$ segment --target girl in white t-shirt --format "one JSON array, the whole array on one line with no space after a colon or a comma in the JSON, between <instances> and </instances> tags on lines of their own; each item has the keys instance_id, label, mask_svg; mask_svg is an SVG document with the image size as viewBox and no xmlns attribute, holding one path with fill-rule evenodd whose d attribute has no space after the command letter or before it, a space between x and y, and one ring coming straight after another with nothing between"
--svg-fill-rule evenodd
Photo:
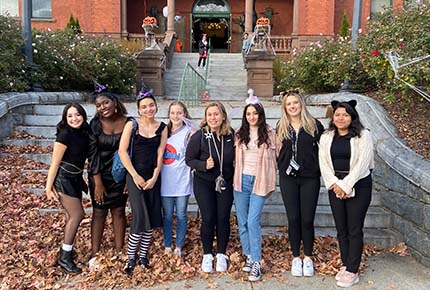
<instances>
[{"instance_id":1,"label":"girl in white t-shirt","mask_svg":"<svg viewBox=\"0 0 430 290\"><path fill-rule=\"evenodd\" d=\"M168 138L163 159L163 165L161 171L161 194L163 213L163 235L165 250L167 253L172 252L173 234L173 221L174 209L176 206L176 247L173 253L181 257L181 250L184 244L187 228L187 213L188 199L192 192L192 182L191 169L185 164L185 157L186 147L192 130L183 120L183 118L190 119L186 106L181 101L174 101L169 105L168 112L169 119L168 128Z\"/></svg>"}]
</instances>

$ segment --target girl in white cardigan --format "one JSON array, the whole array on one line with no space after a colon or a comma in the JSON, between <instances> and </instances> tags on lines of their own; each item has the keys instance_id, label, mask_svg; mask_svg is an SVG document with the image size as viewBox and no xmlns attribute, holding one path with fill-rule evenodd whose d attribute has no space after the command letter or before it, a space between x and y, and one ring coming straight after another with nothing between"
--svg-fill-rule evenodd
<instances>
[{"instance_id":1,"label":"girl in white cardigan","mask_svg":"<svg viewBox=\"0 0 430 290\"><path fill-rule=\"evenodd\" d=\"M333 116L328 129L321 137L319 148L319 161L321 173L325 185L329 190L329 199L335 221L343 265L336 276L337 285L341 287L349 287L359 282L358 272L363 248L363 228L365 216L371 201L372 183L371 172L374 166L373 155L373 143L370 132L364 128L360 121L358 113L355 108L357 103L354 99L347 102L332 101Z\"/></svg>"}]
</instances>

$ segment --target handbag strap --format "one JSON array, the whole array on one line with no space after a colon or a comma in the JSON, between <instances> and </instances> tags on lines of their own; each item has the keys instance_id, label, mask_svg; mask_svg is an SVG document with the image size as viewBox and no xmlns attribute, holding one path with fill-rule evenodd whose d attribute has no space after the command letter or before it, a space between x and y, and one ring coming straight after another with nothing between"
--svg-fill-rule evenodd
<instances>
[{"instance_id":1,"label":"handbag strap","mask_svg":"<svg viewBox=\"0 0 430 290\"><path fill-rule=\"evenodd\" d=\"M218 158L220 165L220 176L223 176L222 172L223 164L224 148L224 144L223 139L224 141L223 135L221 135L221 155L218 149L218 147L216 143L214 135L212 133L212 137L214 144L214 145Z\"/></svg>"},{"instance_id":2,"label":"handbag strap","mask_svg":"<svg viewBox=\"0 0 430 290\"><path fill-rule=\"evenodd\" d=\"M133 125L131 134L131 138L129 148L129 154L131 160L132 155L134 139L136 132L138 128L138 124L136 120L133 117L132 121L132 125Z\"/></svg>"}]
</instances>

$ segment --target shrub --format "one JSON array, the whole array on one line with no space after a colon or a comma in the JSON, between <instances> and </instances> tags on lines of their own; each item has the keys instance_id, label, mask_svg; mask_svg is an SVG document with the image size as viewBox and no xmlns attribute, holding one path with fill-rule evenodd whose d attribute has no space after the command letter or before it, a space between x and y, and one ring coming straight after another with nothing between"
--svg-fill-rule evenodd
<instances>
[{"instance_id":1,"label":"shrub","mask_svg":"<svg viewBox=\"0 0 430 290\"><path fill-rule=\"evenodd\" d=\"M348 15L344 14L342 20L342 22L339 34L342 37L346 37L350 36L349 28L350 28L347 16Z\"/></svg>"},{"instance_id":2,"label":"shrub","mask_svg":"<svg viewBox=\"0 0 430 290\"><path fill-rule=\"evenodd\" d=\"M76 34L69 30L63 31L58 30L54 32L46 31L33 31L33 42L34 62L38 65L38 69L33 75L33 80L43 84L44 89L49 91L80 90L93 90L93 79L109 88L107 90L126 94L132 92L135 84L136 66L136 62L131 53L123 49L114 41L110 39L93 37Z\"/></svg>"},{"instance_id":3,"label":"shrub","mask_svg":"<svg viewBox=\"0 0 430 290\"><path fill-rule=\"evenodd\" d=\"M361 63L365 71L370 77L374 79L379 90L386 91L385 96L387 100L394 101L396 96L401 97L411 93L410 89L402 82L394 78L394 72L386 56L387 53L392 51L398 54L404 62L417 57L425 56L430 54L430 10L429 6L421 5L414 6L416 7L408 6L402 10L394 13L392 9L388 9L380 13L373 15L367 26L367 33L360 36L358 44ZM430 84L430 60L427 60L408 66L399 70L399 76L406 81L418 87L428 88Z\"/></svg>"},{"instance_id":4,"label":"shrub","mask_svg":"<svg viewBox=\"0 0 430 290\"><path fill-rule=\"evenodd\" d=\"M11 91L22 91L27 89L28 87L26 80L26 76L27 68L23 53L24 40L22 36L20 23L13 18L0 15L0 89L0 93Z\"/></svg>"},{"instance_id":5,"label":"shrub","mask_svg":"<svg viewBox=\"0 0 430 290\"><path fill-rule=\"evenodd\" d=\"M338 91L341 86L344 79L348 79L355 84L357 79L362 79L367 77L360 72L360 66L356 61L359 56L350 49L350 43L349 39L341 38L337 40L329 40L323 43L318 42L313 44L299 52L294 52L291 60L287 61L283 67L283 77L278 88L282 90L290 90L299 89L307 93L322 92L333 92Z\"/></svg>"},{"instance_id":6,"label":"shrub","mask_svg":"<svg viewBox=\"0 0 430 290\"><path fill-rule=\"evenodd\" d=\"M78 34L82 33L80 26L80 24L78 18L74 18L73 15L71 15L69 21L66 26L66 29L68 29L72 31L73 33Z\"/></svg>"}]
</instances>

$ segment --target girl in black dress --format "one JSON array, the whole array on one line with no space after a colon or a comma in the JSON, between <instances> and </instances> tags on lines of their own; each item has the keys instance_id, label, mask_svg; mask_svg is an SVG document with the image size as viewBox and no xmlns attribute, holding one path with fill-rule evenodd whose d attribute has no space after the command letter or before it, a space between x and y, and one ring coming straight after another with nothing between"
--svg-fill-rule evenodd
<instances>
[{"instance_id":1,"label":"girl in black dress","mask_svg":"<svg viewBox=\"0 0 430 290\"><path fill-rule=\"evenodd\" d=\"M147 252L151 242L153 229L162 226L161 205L161 199L160 192L161 184L160 173L163 161L163 157L167 139L167 128L165 123L156 121L154 117L157 112L157 107L156 102L150 91L139 95L137 100L138 112L140 116L137 120L138 124L138 128L133 138L132 158L129 155L129 146L132 136L132 122L127 122L120 144L119 153L122 162L128 173L126 178L126 182L130 200L130 205L132 212L132 217L130 233L128 243L128 260L124 270L127 274L131 275L135 267L137 250L140 249L138 257L138 264L146 268L149 267Z\"/></svg>"},{"instance_id":2,"label":"girl in black dress","mask_svg":"<svg viewBox=\"0 0 430 290\"><path fill-rule=\"evenodd\" d=\"M115 249L119 251L123 250L126 223L125 214L125 207L128 195L124 194L125 185L125 181L121 183L116 183L111 174L113 158L115 151L118 150L120 138L126 122L130 119L126 116L127 112L124 106L115 95L105 92L100 92L95 98L96 114L90 123L92 132L90 146L90 164L88 172L90 194L92 199L93 211L91 230L91 254L90 267L95 261L95 256L100 249L106 218L109 211L111 212L113 225Z\"/></svg>"},{"instance_id":3,"label":"girl in black dress","mask_svg":"<svg viewBox=\"0 0 430 290\"><path fill-rule=\"evenodd\" d=\"M60 252L60 256L57 263L66 273L78 273L82 272L81 268L77 267L73 260L72 253L73 245L78 227L84 216L84 212L81 201L82 195L82 191L88 191L82 176L85 161L88 155L89 143L89 127L87 123L87 116L85 111L82 106L76 103L70 103L63 109L62 119L57 126L57 135L53 150L51 165L49 169L45 190L48 199L60 201L65 210L66 216L66 223L64 231L64 240Z\"/></svg>"}]
</instances>

